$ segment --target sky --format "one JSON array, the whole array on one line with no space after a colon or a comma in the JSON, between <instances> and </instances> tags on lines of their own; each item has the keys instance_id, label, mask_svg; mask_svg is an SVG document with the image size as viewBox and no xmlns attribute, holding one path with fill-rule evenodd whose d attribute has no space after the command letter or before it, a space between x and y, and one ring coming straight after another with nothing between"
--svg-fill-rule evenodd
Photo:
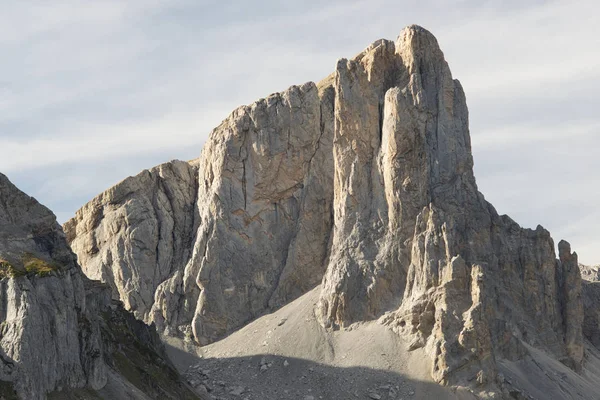
<instances>
[{"instance_id":1,"label":"sky","mask_svg":"<svg viewBox=\"0 0 600 400\"><path fill-rule=\"evenodd\" d=\"M455 78L460 80L467 94L476 178L480 190L501 214L507 214L523 226L533 228L540 224L550 231L556 241L567 239L585 264L600 264L600 27L600 4L597 0L541 1L443 1L439 0L297 1L107 0L97 1L55 0L0 1L0 170L20 188L53 210L62 223L88 200L126 177L171 159L196 159L210 131L235 108L294 85L322 79L334 70L337 58L352 57L378 38L395 39L404 26L417 23L436 35Z\"/></svg>"}]
</instances>

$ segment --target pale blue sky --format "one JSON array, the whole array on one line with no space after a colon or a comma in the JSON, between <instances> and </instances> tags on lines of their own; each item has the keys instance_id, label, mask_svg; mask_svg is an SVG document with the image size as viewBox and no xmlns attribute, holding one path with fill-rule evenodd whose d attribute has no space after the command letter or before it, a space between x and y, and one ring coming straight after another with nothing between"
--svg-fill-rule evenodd
<instances>
[{"instance_id":1,"label":"pale blue sky","mask_svg":"<svg viewBox=\"0 0 600 400\"><path fill-rule=\"evenodd\" d=\"M600 156L600 99L600 3L596 1L377 1L195 1L187 0L17 1L0 0L0 147L0 171L55 212L61 222L69 218L84 203L122 178L171 159L195 159L209 132L236 107L298 83L319 80L333 71L337 58L353 56L379 37L394 39L405 25L420 24L436 34L454 75L465 87L470 112L472 140L478 186L500 213L507 213L522 225L533 228L539 223L551 231L555 240L568 239L584 263L600 263Z\"/></svg>"}]
</instances>

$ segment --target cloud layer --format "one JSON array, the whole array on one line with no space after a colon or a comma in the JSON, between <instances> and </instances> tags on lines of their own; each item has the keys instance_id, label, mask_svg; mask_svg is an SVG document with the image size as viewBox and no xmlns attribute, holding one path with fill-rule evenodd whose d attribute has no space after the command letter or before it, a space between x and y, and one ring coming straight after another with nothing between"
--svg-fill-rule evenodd
<instances>
[{"instance_id":1,"label":"cloud layer","mask_svg":"<svg viewBox=\"0 0 600 400\"><path fill-rule=\"evenodd\" d=\"M567 238L585 263L600 263L600 208L596 199L600 198L600 115L597 111L600 101L600 27L597 21L600 5L595 1L482 2L478 1L372 1L230 2L177 0L84 1L80 0L13 2L0 7L0 43L4 61L0 67L0 169L23 189L51 208L63 222L93 196L127 176L173 158L186 159L196 158L210 131L236 107L298 83L320 80L333 70L336 58L353 56L377 38L395 38L402 27L416 22L435 33L455 76L463 82L470 110L471 130L478 183L487 200L525 226L534 227L539 223L551 231L555 239Z\"/></svg>"}]
</instances>

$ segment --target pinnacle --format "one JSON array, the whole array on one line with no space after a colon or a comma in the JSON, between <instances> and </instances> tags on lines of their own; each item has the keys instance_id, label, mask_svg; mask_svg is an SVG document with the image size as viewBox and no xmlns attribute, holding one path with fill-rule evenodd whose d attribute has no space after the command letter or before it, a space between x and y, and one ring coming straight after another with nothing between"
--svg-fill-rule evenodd
<instances>
[{"instance_id":1,"label":"pinnacle","mask_svg":"<svg viewBox=\"0 0 600 400\"><path fill-rule=\"evenodd\" d=\"M406 51L407 47L413 53L428 53L433 54L438 53L442 54L437 40L431 32L424 28L418 25L410 25L403 29L398 36L396 44L399 49Z\"/></svg>"}]
</instances>

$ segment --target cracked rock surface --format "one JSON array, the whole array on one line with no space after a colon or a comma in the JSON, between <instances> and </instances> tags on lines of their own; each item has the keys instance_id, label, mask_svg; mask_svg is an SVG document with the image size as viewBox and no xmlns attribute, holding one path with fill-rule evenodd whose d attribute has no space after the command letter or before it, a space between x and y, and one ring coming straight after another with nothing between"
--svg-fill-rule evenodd
<instances>
[{"instance_id":1,"label":"cracked rock surface","mask_svg":"<svg viewBox=\"0 0 600 400\"><path fill-rule=\"evenodd\" d=\"M52 212L16 188L4 175L0 175L0 398L36 400L53 399L103 399L126 398L144 400L151 398L180 399L198 399L182 381L164 353L162 345L154 329L137 320L118 303L111 301L110 289L101 283L89 280L82 272L60 226ZM161 375L157 380L149 375L158 371Z\"/></svg>"},{"instance_id":2,"label":"cracked rock surface","mask_svg":"<svg viewBox=\"0 0 600 400\"><path fill-rule=\"evenodd\" d=\"M175 161L164 164L125 180L97 197L78 211L76 216L64 225L65 232L87 275L112 285L114 295L137 316L157 325L162 334L195 338L202 345L219 339L270 309L279 307L318 285L324 272L332 224L333 172L332 158L334 90L328 81L320 85L309 83L270 96L251 105L238 108L212 132L200 158L190 163Z\"/></svg>"},{"instance_id":3,"label":"cracked rock surface","mask_svg":"<svg viewBox=\"0 0 600 400\"><path fill-rule=\"evenodd\" d=\"M407 350L423 352L431 362L430 375L438 384L468 388L481 397L525 398L538 389L519 383L517 371L534 358L552 370L571 376L586 370L584 355L597 326L590 286L582 283L576 254L564 240L558 244L558 255L549 232L542 227L524 229L506 215L500 215L476 188L465 94L459 81L454 79L433 34L418 26L405 28L396 41L378 40L352 59L338 60L334 73L318 84L309 82L239 108L212 131L199 159L191 163L173 161L128 179L94 199L65 224L65 231L86 272L110 284L129 309L148 322L155 322L161 333L191 339L204 346L224 337L318 286L315 318L326 331L345 330L357 323L376 320L408 341ZM547 355L557 366L537 353ZM585 298L593 305L584 308Z\"/></svg>"}]
</instances>

